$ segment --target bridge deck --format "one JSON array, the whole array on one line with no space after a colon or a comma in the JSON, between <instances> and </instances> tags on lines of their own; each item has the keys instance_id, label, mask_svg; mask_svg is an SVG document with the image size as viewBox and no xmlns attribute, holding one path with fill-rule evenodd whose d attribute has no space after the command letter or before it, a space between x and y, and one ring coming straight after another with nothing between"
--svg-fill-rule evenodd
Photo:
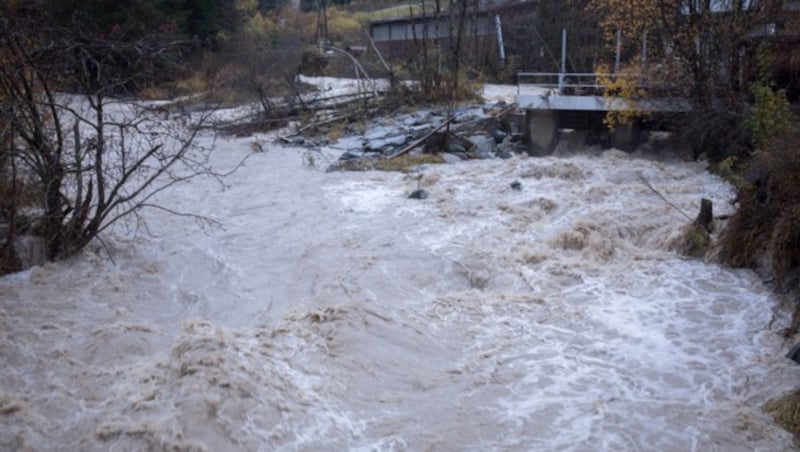
<instances>
[{"instance_id":1,"label":"bridge deck","mask_svg":"<svg viewBox=\"0 0 800 452\"><path fill-rule=\"evenodd\" d=\"M673 113L690 111L691 107L686 99L668 98L631 100L593 95L560 95L556 93L551 94L518 94L517 99L518 108L533 110L560 110L583 111L633 111L656 112L668 112Z\"/></svg>"},{"instance_id":2,"label":"bridge deck","mask_svg":"<svg viewBox=\"0 0 800 452\"><path fill-rule=\"evenodd\" d=\"M603 96L604 85L599 80L613 76L607 74L586 73L519 73L517 103L519 108L531 110L609 111L632 111L676 113L690 111L691 107L687 99L676 97L658 97L638 99L635 100ZM658 87L648 86L638 75L614 75L613 77L636 78L639 86L646 91L659 92Z\"/></svg>"}]
</instances>

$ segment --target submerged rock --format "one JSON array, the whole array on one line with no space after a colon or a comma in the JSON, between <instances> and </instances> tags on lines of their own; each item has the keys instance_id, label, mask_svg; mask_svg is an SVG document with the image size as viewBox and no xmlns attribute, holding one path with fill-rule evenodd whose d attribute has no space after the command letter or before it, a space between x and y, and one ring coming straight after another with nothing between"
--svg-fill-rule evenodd
<instances>
[{"instance_id":1,"label":"submerged rock","mask_svg":"<svg viewBox=\"0 0 800 452\"><path fill-rule=\"evenodd\" d=\"M459 156L451 153L446 152L440 154L445 163L458 163L462 161L464 159Z\"/></svg>"},{"instance_id":2,"label":"submerged rock","mask_svg":"<svg viewBox=\"0 0 800 452\"><path fill-rule=\"evenodd\" d=\"M398 135L394 136L391 136L379 139L369 140L366 143L364 147L366 152L378 152L386 154L394 150L394 149L407 143L409 139L407 135Z\"/></svg>"},{"instance_id":3,"label":"submerged rock","mask_svg":"<svg viewBox=\"0 0 800 452\"><path fill-rule=\"evenodd\" d=\"M343 161L344 161L357 159L362 157L363 156L360 152L354 151L346 151L338 158Z\"/></svg>"},{"instance_id":4,"label":"submerged rock","mask_svg":"<svg viewBox=\"0 0 800 452\"><path fill-rule=\"evenodd\" d=\"M512 155L510 152L503 150L497 150L499 151L495 151L495 155L500 158L503 159L509 159L513 156Z\"/></svg>"},{"instance_id":5,"label":"submerged rock","mask_svg":"<svg viewBox=\"0 0 800 452\"><path fill-rule=\"evenodd\" d=\"M796 344L795 344L787 354L786 357L798 363L800 363L800 343Z\"/></svg>"},{"instance_id":6,"label":"submerged rock","mask_svg":"<svg viewBox=\"0 0 800 452\"><path fill-rule=\"evenodd\" d=\"M454 154L462 154L466 152L467 151L464 146L458 143L450 143L447 147L447 153Z\"/></svg>"},{"instance_id":7,"label":"submerged rock","mask_svg":"<svg viewBox=\"0 0 800 452\"><path fill-rule=\"evenodd\" d=\"M418 189L414 191L407 197L410 199L417 199L422 200L428 198L429 194L426 190L422 189Z\"/></svg>"},{"instance_id":8,"label":"submerged rock","mask_svg":"<svg viewBox=\"0 0 800 452\"><path fill-rule=\"evenodd\" d=\"M469 141L473 143L477 149L473 149L477 155L487 155L493 153L496 149L496 144L493 138L485 135L475 135L469 137Z\"/></svg>"},{"instance_id":9,"label":"submerged rock","mask_svg":"<svg viewBox=\"0 0 800 452\"><path fill-rule=\"evenodd\" d=\"M499 129L492 132L492 139L493 137L495 143L498 144L502 144L505 139L508 135L509 134Z\"/></svg>"}]
</instances>

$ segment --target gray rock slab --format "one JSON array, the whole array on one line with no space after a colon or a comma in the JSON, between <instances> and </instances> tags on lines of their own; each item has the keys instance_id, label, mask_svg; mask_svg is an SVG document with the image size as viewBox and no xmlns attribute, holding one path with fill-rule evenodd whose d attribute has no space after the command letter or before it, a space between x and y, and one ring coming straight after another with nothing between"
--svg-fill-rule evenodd
<instances>
[{"instance_id":1,"label":"gray rock slab","mask_svg":"<svg viewBox=\"0 0 800 452\"><path fill-rule=\"evenodd\" d=\"M378 126L369 128L365 133L363 137L364 141L370 141L382 139L392 136L400 135L400 130L399 126Z\"/></svg>"},{"instance_id":2,"label":"gray rock slab","mask_svg":"<svg viewBox=\"0 0 800 452\"><path fill-rule=\"evenodd\" d=\"M492 137L484 135L475 135L468 138L471 142L475 144L476 148L475 152L482 153L492 153L497 149L497 145L495 141Z\"/></svg>"},{"instance_id":3,"label":"gray rock slab","mask_svg":"<svg viewBox=\"0 0 800 452\"><path fill-rule=\"evenodd\" d=\"M432 129L433 125L429 123L425 124L421 124L410 126L404 127L407 134L415 138L419 138L420 137Z\"/></svg>"},{"instance_id":4,"label":"gray rock slab","mask_svg":"<svg viewBox=\"0 0 800 452\"><path fill-rule=\"evenodd\" d=\"M406 135L398 135L396 136L387 137L379 139L368 140L365 145L365 150L372 152L383 152L386 150L391 150L408 142L410 138Z\"/></svg>"},{"instance_id":5,"label":"gray rock slab","mask_svg":"<svg viewBox=\"0 0 800 452\"><path fill-rule=\"evenodd\" d=\"M467 152L467 149L462 145L458 143L451 143L447 145L447 152L453 154L463 153Z\"/></svg>"},{"instance_id":6,"label":"gray rock slab","mask_svg":"<svg viewBox=\"0 0 800 452\"><path fill-rule=\"evenodd\" d=\"M460 162L463 160L460 156L450 153L446 152L440 154L445 163L451 164Z\"/></svg>"},{"instance_id":7,"label":"gray rock slab","mask_svg":"<svg viewBox=\"0 0 800 452\"><path fill-rule=\"evenodd\" d=\"M357 159L362 157L363 155L364 154L359 151L346 151L338 158L343 161Z\"/></svg>"}]
</instances>

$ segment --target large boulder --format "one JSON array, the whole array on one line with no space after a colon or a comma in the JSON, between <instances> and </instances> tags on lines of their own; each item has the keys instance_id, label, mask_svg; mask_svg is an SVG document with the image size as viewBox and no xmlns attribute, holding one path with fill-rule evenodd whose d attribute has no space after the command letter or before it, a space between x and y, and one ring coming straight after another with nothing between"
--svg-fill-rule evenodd
<instances>
[{"instance_id":1,"label":"large boulder","mask_svg":"<svg viewBox=\"0 0 800 452\"><path fill-rule=\"evenodd\" d=\"M389 136L377 139L366 140L364 147L364 150L368 152L374 152L386 154L389 154L399 147L405 144L409 141L409 137L405 134L401 135Z\"/></svg>"},{"instance_id":2,"label":"large boulder","mask_svg":"<svg viewBox=\"0 0 800 452\"><path fill-rule=\"evenodd\" d=\"M462 161L463 159L461 156L454 154L446 152L440 154L445 163L451 164L454 163L458 163Z\"/></svg>"},{"instance_id":3,"label":"large boulder","mask_svg":"<svg viewBox=\"0 0 800 452\"><path fill-rule=\"evenodd\" d=\"M473 151L474 157L481 158L490 158L494 153L497 147L497 145L493 137L485 135L477 135L469 137L469 141L475 145Z\"/></svg>"}]
</instances>

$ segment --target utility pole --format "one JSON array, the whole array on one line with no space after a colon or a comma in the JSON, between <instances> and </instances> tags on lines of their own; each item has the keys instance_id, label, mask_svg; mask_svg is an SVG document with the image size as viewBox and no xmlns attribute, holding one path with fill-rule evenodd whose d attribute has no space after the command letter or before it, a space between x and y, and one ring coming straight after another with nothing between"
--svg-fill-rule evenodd
<instances>
[{"instance_id":1,"label":"utility pole","mask_svg":"<svg viewBox=\"0 0 800 452\"><path fill-rule=\"evenodd\" d=\"M560 94L563 93L564 84L565 80L566 69L567 51L567 30L565 26L562 30L562 42L561 63L559 75L558 80L558 90Z\"/></svg>"},{"instance_id":2,"label":"utility pole","mask_svg":"<svg viewBox=\"0 0 800 452\"><path fill-rule=\"evenodd\" d=\"M324 47L329 45L327 15L327 0L318 0L317 2L318 16L317 21L316 40L321 54L325 53Z\"/></svg>"}]
</instances>

